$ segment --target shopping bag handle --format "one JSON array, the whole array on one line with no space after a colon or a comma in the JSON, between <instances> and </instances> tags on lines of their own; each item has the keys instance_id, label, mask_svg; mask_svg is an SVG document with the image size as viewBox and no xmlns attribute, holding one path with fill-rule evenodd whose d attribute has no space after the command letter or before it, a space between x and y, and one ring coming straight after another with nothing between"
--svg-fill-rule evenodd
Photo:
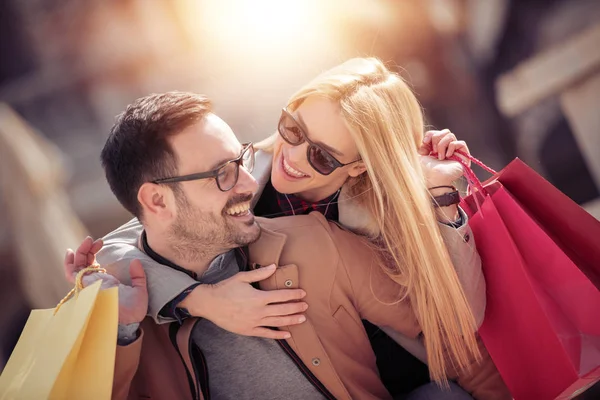
<instances>
[{"instance_id":1,"label":"shopping bag handle","mask_svg":"<svg viewBox=\"0 0 600 400\"><path fill-rule=\"evenodd\" d=\"M486 171L496 176L496 171L486 165L481 161L467 153L461 150L456 150L454 154L447 159L455 161L461 164L463 168L463 173L467 181L468 186L467 190L467 194L472 196L475 202L477 209L481 214L483 218L482 208L480 202L480 196L487 197L488 193L481 182L465 159L469 160L474 164L479 166ZM437 153L432 152L429 156L438 157ZM476 189L478 193L476 193L474 189Z\"/></svg>"},{"instance_id":2,"label":"shopping bag handle","mask_svg":"<svg viewBox=\"0 0 600 400\"><path fill-rule=\"evenodd\" d=\"M457 153L468 159L473 163L477 165L488 172L493 175L497 174L497 171L488 166L478 159L467 153L461 150L456 150L455 153ZM465 160L460 159L461 164L463 164L466 168L470 169L470 167L463 161ZM453 155L450 159L459 158L457 157Z\"/></svg>"},{"instance_id":3,"label":"shopping bag handle","mask_svg":"<svg viewBox=\"0 0 600 400\"><path fill-rule=\"evenodd\" d=\"M454 155L446 159L450 160L455 161L461 164L463 168L465 179L466 177L470 192L473 192L473 187L475 188L485 196L487 192L483 186L483 185L469 165L465 160L465 158L469 160L474 164L477 165L494 176L497 172L483 163L483 162L469 154L461 150L456 150ZM437 157L437 153L432 152L429 156ZM463 157L455 155L458 154Z\"/></svg>"},{"instance_id":4,"label":"shopping bag handle","mask_svg":"<svg viewBox=\"0 0 600 400\"><path fill-rule=\"evenodd\" d=\"M84 289L82 280L83 280L84 275L90 272L95 272L105 273L108 271L97 264L93 264L89 266L80 270L76 276L75 283L75 287L71 289L71 291L59 302L55 308L53 315L56 315L61 306L65 304L71 297L76 296Z\"/></svg>"}]
</instances>

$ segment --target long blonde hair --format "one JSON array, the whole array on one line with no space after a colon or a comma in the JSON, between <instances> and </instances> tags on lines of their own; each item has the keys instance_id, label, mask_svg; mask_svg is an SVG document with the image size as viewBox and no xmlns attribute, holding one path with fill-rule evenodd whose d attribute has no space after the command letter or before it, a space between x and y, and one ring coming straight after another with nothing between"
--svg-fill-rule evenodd
<instances>
[{"instance_id":1,"label":"long blonde hair","mask_svg":"<svg viewBox=\"0 0 600 400\"><path fill-rule=\"evenodd\" d=\"M475 321L438 227L417 152L423 137L424 126L422 110L413 92L399 75L388 70L377 58L360 58L350 60L320 75L291 97L288 108L295 111L308 96L321 96L340 103L341 114L355 142L367 172L347 182L351 197L369 211L375 220L381 233L378 241L383 244L389 262L382 264L388 275L403 288L413 307L423 332L431 378L445 384L449 365L445 354L449 357L453 366L459 369L468 369L472 361L480 357L475 335ZM270 147L273 143L272 137L263 142L262 147Z\"/></svg>"}]
</instances>

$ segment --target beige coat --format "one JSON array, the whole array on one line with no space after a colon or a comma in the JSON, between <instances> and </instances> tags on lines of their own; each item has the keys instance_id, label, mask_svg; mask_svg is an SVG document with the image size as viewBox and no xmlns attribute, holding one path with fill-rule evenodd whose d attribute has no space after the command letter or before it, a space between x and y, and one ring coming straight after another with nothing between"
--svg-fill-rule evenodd
<instances>
[{"instance_id":1,"label":"beige coat","mask_svg":"<svg viewBox=\"0 0 600 400\"><path fill-rule=\"evenodd\" d=\"M304 216L288 217L269 220L259 219L262 229L261 238L250 247L250 261L253 269L274 263L279 266L274 275L261 283L261 289L302 288L307 294L305 300L309 305L306 323L286 328L292 335L286 342L299 358L301 362L325 387L332 396L338 399L386 399L390 397L379 378L373 352L361 321L366 319L379 326L386 326L412 340L419 335L420 329L410 304L406 301L398 302L398 286L386 276L377 263L377 256L364 238L355 235L326 220L320 213ZM121 399L148 396L154 399L184 399L203 398L200 389L203 371L193 371L198 359L193 362L189 349L190 335L195 319L189 318L177 334L174 347L168 333L178 324L158 325L149 317L142 324L143 335L130 345L118 348L116 367L114 398ZM510 395L483 346L484 362L475 366L473 375L459 376L459 384L479 399L509 399ZM130 226L129 231L139 237L142 228ZM192 380L193 391L188 383L188 373Z\"/></svg>"}]
</instances>

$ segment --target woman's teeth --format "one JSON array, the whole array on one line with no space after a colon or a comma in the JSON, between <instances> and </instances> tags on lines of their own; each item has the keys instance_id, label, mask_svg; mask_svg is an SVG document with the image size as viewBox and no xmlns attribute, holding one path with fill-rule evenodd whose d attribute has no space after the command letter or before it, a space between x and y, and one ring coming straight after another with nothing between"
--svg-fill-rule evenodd
<instances>
[{"instance_id":1,"label":"woman's teeth","mask_svg":"<svg viewBox=\"0 0 600 400\"><path fill-rule=\"evenodd\" d=\"M300 178L304 177L308 176L307 175L293 168L286 162L285 157L283 160L283 165L285 172L292 176Z\"/></svg>"},{"instance_id":2,"label":"woman's teeth","mask_svg":"<svg viewBox=\"0 0 600 400\"><path fill-rule=\"evenodd\" d=\"M226 210L227 215L238 216L244 215L248 213L250 208L250 202L239 204L238 204Z\"/></svg>"}]
</instances>

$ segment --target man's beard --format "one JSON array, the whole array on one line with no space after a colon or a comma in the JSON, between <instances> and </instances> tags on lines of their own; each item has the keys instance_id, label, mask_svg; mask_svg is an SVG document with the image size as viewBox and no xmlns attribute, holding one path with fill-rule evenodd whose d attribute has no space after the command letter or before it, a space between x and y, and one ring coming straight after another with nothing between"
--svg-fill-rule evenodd
<instances>
[{"instance_id":1,"label":"man's beard","mask_svg":"<svg viewBox=\"0 0 600 400\"><path fill-rule=\"evenodd\" d=\"M254 242L260 237L260 229L240 231L240 224L226 219L224 210L238 204L251 201L250 195L232 197L227 203L221 215L215 215L211 213L203 212L191 205L183 193L176 193L178 215L169 232L169 241L173 250L177 252L180 259L192 262L217 256L231 249L244 246ZM254 225L256 221L251 221L247 227Z\"/></svg>"}]
</instances>

